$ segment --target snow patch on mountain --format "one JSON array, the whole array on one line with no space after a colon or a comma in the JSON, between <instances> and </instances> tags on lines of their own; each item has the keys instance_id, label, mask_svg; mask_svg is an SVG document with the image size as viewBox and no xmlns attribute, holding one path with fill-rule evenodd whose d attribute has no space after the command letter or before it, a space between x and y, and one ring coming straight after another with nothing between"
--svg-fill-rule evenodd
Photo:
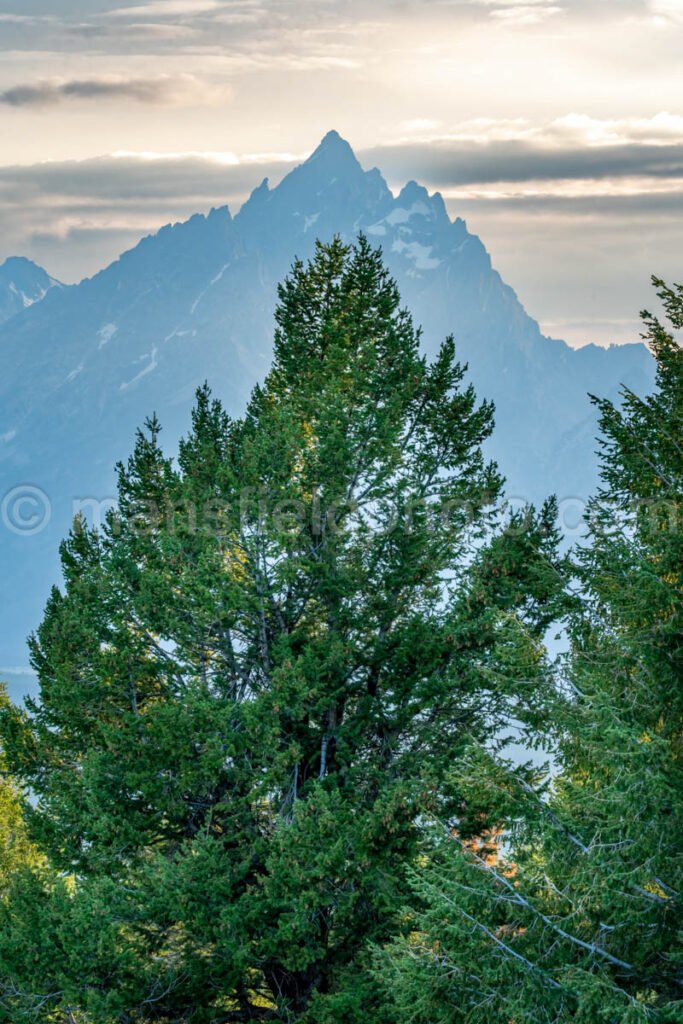
<instances>
[{"instance_id":1,"label":"snow patch on mountain","mask_svg":"<svg viewBox=\"0 0 683 1024\"><path fill-rule=\"evenodd\" d=\"M120 384L120 390L126 390L138 383L138 382L156 369L158 365L157 356L158 352L158 348L154 347L151 353L147 358L149 358L149 363L135 377L128 381Z\"/></svg>"},{"instance_id":2,"label":"snow patch on mountain","mask_svg":"<svg viewBox=\"0 0 683 1024\"><path fill-rule=\"evenodd\" d=\"M118 330L118 325L111 323L105 323L97 333L97 335L99 342L98 348L102 348L107 345L116 334Z\"/></svg>"},{"instance_id":3,"label":"snow patch on mountain","mask_svg":"<svg viewBox=\"0 0 683 1024\"><path fill-rule=\"evenodd\" d=\"M442 261L431 256L433 250L431 246L426 246L414 241L412 242L406 242L401 239L397 239L392 246L392 251L403 254L407 258L414 262L416 269L423 270L433 270L440 266Z\"/></svg>"},{"instance_id":4,"label":"snow patch on mountain","mask_svg":"<svg viewBox=\"0 0 683 1024\"><path fill-rule=\"evenodd\" d=\"M226 271L230 268L232 261L228 261L210 281L207 287L202 290L192 304L189 314L193 316L202 300L211 288L219 282L223 277ZM176 331L174 334L168 337L177 336L185 332L180 332Z\"/></svg>"},{"instance_id":5,"label":"snow patch on mountain","mask_svg":"<svg viewBox=\"0 0 683 1024\"><path fill-rule=\"evenodd\" d=\"M191 332L187 329L181 329L178 327L176 327L168 334L163 339L164 343L169 341L176 337L184 337L190 335Z\"/></svg>"},{"instance_id":6,"label":"snow patch on mountain","mask_svg":"<svg viewBox=\"0 0 683 1024\"><path fill-rule=\"evenodd\" d=\"M68 374L66 380L67 384L71 382L78 376L82 373L85 365L81 363Z\"/></svg>"},{"instance_id":7,"label":"snow patch on mountain","mask_svg":"<svg viewBox=\"0 0 683 1024\"><path fill-rule=\"evenodd\" d=\"M49 285L48 287L40 288L32 295L28 295L18 289L12 281L9 287L10 292L21 302L23 308L28 308L38 301L42 300L50 289L54 284Z\"/></svg>"},{"instance_id":8,"label":"snow patch on mountain","mask_svg":"<svg viewBox=\"0 0 683 1024\"><path fill-rule=\"evenodd\" d=\"M395 209L385 218L387 223L393 226L406 223L414 216L429 216L430 210L427 204L423 200L418 200L412 204L410 208L398 207Z\"/></svg>"}]
</instances>

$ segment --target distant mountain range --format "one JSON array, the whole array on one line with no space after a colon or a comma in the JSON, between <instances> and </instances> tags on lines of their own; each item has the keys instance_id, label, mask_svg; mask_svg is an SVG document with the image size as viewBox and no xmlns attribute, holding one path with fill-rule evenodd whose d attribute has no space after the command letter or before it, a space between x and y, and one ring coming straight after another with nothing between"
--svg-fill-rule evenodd
<instances>
[{"instance_id":1,"label":"distant mountain range","mask_svg":"<svg viewBox=\"0 0 683 1024\"><path fill-rule=\"evenodd\" d=\"M25 635L37 625L50 584L58 579L57 543L67 530L75 500L112 496L114 462L130 453L134 430L152 410L158 412L170 450L187 427L195 388L206 378L232 414L240 414L252 385L266 373L270 358L277 285L295 257L311 255L316 237L327 241L336 233L351 241L361 230L382 249L407 306L423 329L424 348L429 354L451 332L480 396L496 401L497 432L489 447L507 478L509 495L536 501L553 491L561 498L586 498L596 482L595 419L587 393L616 397L622 383L643 394L653 387L653 362L644 345L573 348L545 335L495 269L481 240L460 219L450 220L442 199L412 181L394 198L379 170L364 171L347 142L331 131L311 156L272 190L265 179L234 218L226 207L162 228L94 277L65 288L29 261L9 259L0 272L0 348L3 358L0 380L0 548L6 570L0 582L0 666L25 665ZM51 520L47 528L31 534L25 525L41 514L42 493L50 500ZM35 487L23 505L14 488Z\"/></svg>"}]
</instances>

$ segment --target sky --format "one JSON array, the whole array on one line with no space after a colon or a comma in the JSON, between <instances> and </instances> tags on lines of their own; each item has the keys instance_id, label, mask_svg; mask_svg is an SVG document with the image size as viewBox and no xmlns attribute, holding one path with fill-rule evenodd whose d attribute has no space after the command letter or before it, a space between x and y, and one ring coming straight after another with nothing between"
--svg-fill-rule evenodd
<instances>
[{"instance_id":1,"label":"sky","mask_svg":"<svg viewBox=\"0 0 683 1024\"><path fill-rule=\"evenodd\" d=\"M234 212L266 174L275 183L334 127L351 143L365 167L378 166L394 190L412 178L442 193L452 216L461 215L489 248L494 264L547 332L577 345L638 340L638 311L651 303L650 274L683 281L683 0L253 0L0 0L0 258L26 254L68 283L92 274L160 225L227 203Z\"/></svg>"}]
</instances>

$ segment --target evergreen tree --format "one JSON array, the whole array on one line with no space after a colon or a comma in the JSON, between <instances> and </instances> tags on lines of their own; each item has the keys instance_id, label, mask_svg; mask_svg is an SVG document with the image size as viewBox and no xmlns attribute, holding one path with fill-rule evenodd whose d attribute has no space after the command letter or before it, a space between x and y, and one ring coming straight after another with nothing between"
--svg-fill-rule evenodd
<instances>
[{"instance_id":1,"label":"evergreen tree","mask_svg":"<svg viewBox=\"0 0 683 1024\"><path fill-rule=\"evenodd\" d=\"M155 1021L222 1022L264 1019L315 1022L388 1022L389 1012L368 963L368 945L386 943L405 929L406 868L420 860L425 812L450 816L463 801L453 770L467 738L493 740L509 719L532 723L542 711L546 685L542 639L563 589L552 505L500 521L500 477L480 449L492 429L492 408L478 403L448 339L431 366L419 352L419 337L377 252L361 237L355 246L320 245L311 264L296 263L280 291L273 368L240 421L232 422L205 387L198 393L191 433L180 445L177 465L163 452L155 417L138 436L133 456L119 468L119 502L100 534L78 521L62 549L65 588L54 591L31 649L41 697L26 713L5 714L3 730L11 765L36 797L27 811L32 833L50 868L19 879L0 924L0 969L15 1018L100 1024Z\"/></svg>"},{"instance_id":2,"label":"evergreen tree","mask_svg":"<svg viewBox=\"0 0 683 1024\"><path fill-rule=\"evenodd\" d=\"M4 757L0 757L0 901L5 897L14 875L24 867L36 864L38 859L37 854L29 842L22 810L21 795L15 781L8 772ZM9 709L9 702L5 688L0 683L0 713Z\"/></svg>"},{"instance_id":3,"label":"evergreen tree","mask_svg":"<svg viewBox=\"0 0 683 1024\"><path fill-rule=\"evenodd\" d=\"M512 766L475 751L481 769L475 800L488 791L490 815L508 834L504 843L494 834L481 846L462 843L456 833L437 833L431 862L413 877L417 897L426 909L413 920L413 934L378 959L402 1021L548 1024L563 1021L612 1024L683 1022L683 948L681 940L683 793L683 351L671 331L646 312L647 337L657 362L657 391L645 400L626 390L621 408L597 398L602 436L602 486L589 509L590 542L577 553L576 574L585 599L572 616L567 678L570 691L555 709L561 772L550 788L529 785ZM654 280L674 332L683 329L683 289Z\"/></svg>"},{"instance_id":4,"label":"evergreen tree","mask_svg":"<svg viewBox=\"0 0 683 1024\"><path fill-rule=\"evenodd\" d=\"M0 761L0 906L7 903L9 895L19 878L40 869L42 860L29 840L23 814L20 790L12 776L8 773L5 758L1 756ZM0 684L0 710L6 712L10 706L5 688ZM0 999L0 1022L12 1024L12 1017Z\"/></svg>"}]
</instances>

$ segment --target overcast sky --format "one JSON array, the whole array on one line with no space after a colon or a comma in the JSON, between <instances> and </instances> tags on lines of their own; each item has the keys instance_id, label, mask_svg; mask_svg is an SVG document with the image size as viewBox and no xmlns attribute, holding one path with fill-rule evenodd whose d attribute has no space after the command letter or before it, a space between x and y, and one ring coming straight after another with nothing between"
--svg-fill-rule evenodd
<instances>
[{"instance_id":1,"label":"overcast sky","mask_svg":"<svg viewBox=\"0 0 683 1024\"><path fill-rule=\"evenodd\" d=\"M452 215L462 215L491 251L494 263L548 332L574 343L636 340L638 310L650 301L650 273L683 281L683 0L209 0L0 0L0 257L28 254L67 282L91 274L152 229L226 201L234 211L266 173L275 182L333 127L349 139L365 166L378 165L393 189L412 177L443 194Z\"/></svg>"}]
</instances>

